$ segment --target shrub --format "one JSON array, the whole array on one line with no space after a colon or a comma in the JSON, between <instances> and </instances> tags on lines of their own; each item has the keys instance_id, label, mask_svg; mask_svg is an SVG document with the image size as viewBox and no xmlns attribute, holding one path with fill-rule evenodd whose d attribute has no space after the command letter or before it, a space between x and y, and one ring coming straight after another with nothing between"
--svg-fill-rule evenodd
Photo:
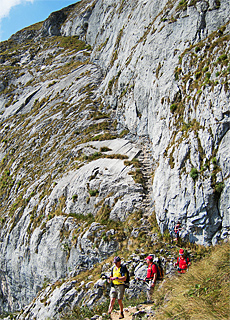
<instances>
[{"instance_id":1,"label":"shrub","mask_svg":"<svg viewBox=\"0 0 230 320\"><path fill-rule=\"evenodd\" d=\"M223 182L219 182L221 183L217 183L214 188L215 192L219 193L220 194L223 190L225 186Z\"/></svg>"},{"instance_id":2,"label":"shrub","mask_svg":"<svg viewBox=\"0 0 230 320\"><path fill-rule=\"evenodd\" d=\"M192 168L190 172L190 176L194 181L198 176L198 170L196 168Z\"/></svg>"},{"instance_id":3,"label":"shrub","mask_svg":"<svg viewBox=\"0 0 230 320\"><path fill-rule=\"evenodd\" d=\"M170 107L170 110L172 113L176 111L177 107L177 105L176 104L172 104Z\"/></svg>"},{"instance_id":4,"label":"shrub","mask_svg":"<svg viewBox=\"0 0 230 320\"><path fill-rule=\"evenodd\" d=\"M136 169L136 171L132 171L127 174L131 175L133 178L133 179L135 182L136 183L142 184L144 187L144 178L142 173L140 169Z\"/></svg>"},{"instance_id":5,"label":"shrub","mask_svg":"<svg viewBox=\"0 0 230 320\"><path fill-rule=\"evenodd\" d=\"M102 154L99 152L95 152L94 154L89 156L88 159L90 161L92 161L102 157Z\"/></svg>"},{"instance_id":6,"label":"shrub","mask_svg":"<svg viewBox=\"0 0 230 320\"><path fill-rule=\"evenodd\" d=\"M112 151L109 147L105 146L104 146L100 148L100 152L103 152Z\"/></svg>"},{"instance_id":7,"label":"shrub","mask_svg":"<svg viewBox=\"0 0 230 320\"><path fill-rule=\"evenodd\" d=\"M141 166L141 165L138 159L136 158L134 158L130 161L124 161L124 165L128 166L132 165L136 168L140 168Z\"/></svg>"},{"instance_id":8,"label":"shrub","mask_svg":"<svg viewBox=\"0 0 230 320\"><path fill-rule=\"evenodd\" d=\"M201 72L200 71L195 73L195 78L196 80L200 78L201 76Z\"/></svg>"},{"instance_id":9,"label":"shrub","mask_svg":"<svg viewBox=\"0 0 230 320\"><path fill-rule=\"evenodd\" d=\"M227 54L222 54L222 55L218 57L217 61L219 62L227 60L228 58Z\"/></svg>"},{"instance_id":10,"label":"shrub","mask_svg":"<svg viewBox=\"0 0 230 320\"><path fill-rule=\"evenodd\" d=\"M211 76L211 73L209 72L207 72L205 76L206 80L209 80Z\"/></svg>"},{"instance_id":11,"label":"shrub","mask_svg":"<svg viewBox=\"0 0 230 320\"><path fill-rule=\"evenodd\" d=\"M128 134L130 132L128 131L130 130L126 129L122 131L119 136L121 138Z\"/></svg>"},{"instance_id":12,"label":"shrub","mask_svg":"<svg viewBox=\"0 0 230 320\"><path fill-rule=\"evenodd\" d=\"M212 160L212 164L215 164L213 165L217 164L217 160L215 156L214 158L212 158L211 162Z\"/></svg>"},{"instance_id":13,"label":"shrub","mask_svg":"<svg viewBox=\"0 0 230 320\"><path fill-rule=\"evenodd\" d=\"M88 190L88 191L91 197L92 196L97 196L99 193L98 189L94 190L90 190L92 189Z\"/></svg>"},{"instance_id":14,"label":"shrub","mask_svg":"<svg viewBox=\"0 0 230 320\"><path fill-rule=\"evenodd\" d=\"M128 159L128 156L126 155L116 154L112 154L110 155L106 155L106 158L114 159L118 159L123 160Z\"/></svg>"}]
</instances>

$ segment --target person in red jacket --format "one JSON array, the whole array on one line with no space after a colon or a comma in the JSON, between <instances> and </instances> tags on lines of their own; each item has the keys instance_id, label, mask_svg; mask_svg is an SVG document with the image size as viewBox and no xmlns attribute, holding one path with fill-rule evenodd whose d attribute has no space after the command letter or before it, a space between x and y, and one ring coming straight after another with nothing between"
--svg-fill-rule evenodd
<instances>
[{"instance_id":1,"label":"person in red jacket","mask_svg":"<svg viewBox=\"0 0 230 320\"><path fill-rule=\"evenodd\" d=\"M183 249L180 249L179 252L179 257L177 258L177 262L173 265L176 267L177 265L178 273L180 273L181 274L186 272L186 271L188 267L189 265L190 267L190 262L188 257L185 257L185 254Z\"/></svg>"},{"instance_id":2,"label":"person in red jacket","mask_svg":"<svg viewBox=\"0 0 230 320\"><path fill-rule=\"evenodd\" d=\"M145 283L146 281L148 285L147 292L147 303L152 303L152 297L153 293L157 278L157 268L155 264L153 262L153 257L151 256L147 256L149 257L145 258L146 261L148 266L147 270L147 274L144 280Z\"/></svg>"}]
</instances>

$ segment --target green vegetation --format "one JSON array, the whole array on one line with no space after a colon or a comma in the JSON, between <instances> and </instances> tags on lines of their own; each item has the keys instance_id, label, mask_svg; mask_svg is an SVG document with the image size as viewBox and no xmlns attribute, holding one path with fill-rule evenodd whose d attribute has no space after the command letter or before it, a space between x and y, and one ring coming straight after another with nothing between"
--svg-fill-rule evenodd
<instances>
[{"instance_id":1,"label":"green vegetation","mask_svg":"<svg viewBox=\"0 0 230 320\"><path fill-rule=\"evenodd\" d=\"M216 183L214 188L215 192L217 192L219 194L223 191L224 187L225 186L223 182L218 182L220 183Z\"/></svg>"},{"instance_id":2,"label":"green vegetation","mask_svg":"<svg viewBox=\"0 0 230 320\"><path fill-rule=\"evenodd\" d=\"M194 108L196 108L204 88L209 87L210 92L214 90L215 86L221 82L224 86L226 93L228 89L229 75L228 67L229 61L229 49L228 45L230 38L229 34L224 34L225 26L209 35L206 41L200 41L198 44L191 46L182 53L179 57L179 63L174 72L175 80L181 81L182 84L180 88L182 94L180 99L173 99L170 109L177 119L176 122L178 130L180 129L183 122L184 111L187 104L186 100L188 95L191 97L190 99ZM186 61L186 65L189 67L189 71L182 74L182 69L181 67L182 61ZM187 6L187 1L179 1L179 7ZM189 5L195 5L196 1L192 1ZM214 75L218 77L218 81L214 79ZM197 95L194 95L195 91Z\"/></svg>"},{"instance_id":3,"label":"green vegetation","mask_svg":"<svg viewBox=\"0 0 230 320\"><path fill-rule=\"evenodd\" d=\"M142 171L139 169L134 170L136 171L130 171L128 174L132 176L132 177L136 184L137 183L138 183L144 186L144 179Z\"/></svg>"},{"instance_id":4,"label":"green vegetation","mask_svg":"<svg viewBox=\"0 0 230 320\"><path fill-rule=\"evenodd\" d=\"M128 129L124 129L120 134L119 137L122 138L128 134L129 132L129 130Z\"/></svg>"},{"instance_id":5,"label":"green vegetation","mask_svg":"<svg viewBox=\"0 0 230 320\"><path fill-rule=\"evenodd\" d=\"M89 189L88 191L91 197L97 196L99 193L100 192L96 189L97 190L93 190Z\"/></svg>"},{"instance_id":6,"label":"green vegetation","mask_svg":"<svg viewBox=\"0 0 230 320\"><path fill-rule=\"evenodd\" d=\"M205 247L189 243L182 243L181 246L190 253L192 265L187 273L182 276L169 277L165 276L165 282L158 284L154 294L154 303L152 307L155 316L148 319L176 319L181 320L193 318L206 319L227 319L229 312L229 243L224 243L215 247ZM135 227L140 226L142 216L142 212L136 212L129 216L125 223L126 233L119 228L120 225L108 220L110 209L106 206L102 206L101 215L98 219L103 218L108 228L112 227L119 231L120 243L121 247L118 254L126 260L130 260L130 253L140 253L140 244L142 249L142 255L145 256L150 252L157 252L161 251L161 255L167 258L169 254L177 256L179 247L172 247L170 237L164 236L164 242L160 241L154 244L144 234L140 234L136 240L128 236L130 231ZM72 311L67 312L63 310L62 315L62 319L70 319L75 320L86 317L90 317L96 314L100 315L107 312L109 301L108 291L105 288L103 293L105 300L104 304L97 305L92 309L77 307ZM98 264L93 269L83 272L76 277L78 283L86 279L90 276L92 281L98 280L101 273L102 264ZM136 299L124 298L124 307L137 306L142 303L146 298L144 292ZM159 230L154 215L149 218L149 222L152 226L152 232L157 233ZM112 266L112 257L103 261L103 265L107 263ZM129 244L129 248L127 251L127 237L132 241L132 245ZM106 232L103 232L102 237L107 242ZM117 302L114 310L119 310ZM58 281L54 288L59 285ZM167 302L164 300L167 295Z\"/></svg>"},{"instance_id":7,"label":"green vegetation","mask_svg":"<svg viewBox=\"0 0 230 320\"><path fill-rule=\"evenodd\" d=\"M7 87L7 83L13 78L28 75L32 78L25 84L32 87L36 82L48 80L46 97L35 100L32 109L26 114L18 114L1 123L1 132L2 150L6 155L0 165L1 179L0 194L2 201L1 220L3 224L8 211L12 218L12 229L15 225L14 214L20 208L20 217L31 198L37 196L40 202L53 190L52 182L54 178L59 178L70 169L78 170L84 163L103 157L125 160L126 156L117 154L107 155L102 153L110 150L104 149L87 157L81 154L76 157L70 151L79 144L92 141L113 139L117 136L110 134L111 128L114 132L114 119L110 119L110 115L101 112L101 102L93 99L94 91L97 87L93 81L81 89L82 98L77 103L71 104L71 95L66 99L69 94L69 89L74 83L53 95L61 78L87 62L91 47L75 37L59 37L43 38L35 43L31 40L19 46L16 42L8 41L0 44L4 58L9 62L14 57L28 51L34 56L45 55L44 66L42 70L36 68L33 64L22 66L20 70L15 66L10 69L6 79L3 72L5 88L0 95L7 95L8 106L18 101L15 91L19 89L12 85ZM43 211L36 208L35 212L31 213L31 222L28 229L28 233L32 233L34 229L42 223L42 228L45 228ZM51 219L56 215L63 214L64 203L62 199L52 210L47 219ZM88 119L91 125L75 128L85 111L92 116ZM36 181L43 177L41 184L25 197L30 181ZM85 72L79 75L77 82L83 77L91 77L91 70L86 68ZM8 195L15 193L15 200L9 206ZM81 59L74 59L78 51L83 51ZM76 193L72 198L73 202L78 200ZM18 175L23 172L22 178L18 182ZM45 54L46 50L51 50L53 54ZM10 170L13 164L14 170L11 176ZM30 121L36 117L37 121L33 123ZM36 77L38 71L41 77ZM45 107L48 113L43 113ZM61 117L55 117L59 113ZM107 119L101 122L103 118ZM52 69L48 67L52 65Z\"/></svg>"},{"instance_id":8,"label":"green vegetation","mask_svg":"<svg viewBox=\"0 0 230 320\"><path fill-rule=\"evenodd\" d=\"M78 195L73 195L72 198L73 201L76 201L78 199Z\"/></svg>"},{"instance_id":9,"label":"green vegetation","mask_svg":"<svg viewBox=\"0 0 230 320\"><path fill-rule=\"evenodd\" d=\"M127 166L133 165L135 168L140 168L141 166L141 165L138 159L136 158L134 158L130 161L124 161L124 164Z\"/></svg>"},{"instance_id":10,"label":"green vegetation","mask_svg":"<svg viewBox=\"0 0 230 320\"><path fill-rule=\"evenodd\" d=\"M98 304L100 305L95 306L95 307L93 310L86 306L82 307L74 307L73 311L65 313L64 311L63 313L60 317L61 320L73 320L89 318L93 317L96 314L102 314L102 313L107 311L108 309L109 303L109 299L106 300L108 301ZM102 319L105 320L106 320L106 318ZM107 319L109 319L108 317Z\"/></svg>"},{"instance_id":11,"label":"green vegetation","mask_svg":"<svg viewBox=\"0 0 230 320\"><path fill-rule=\"evenodd\" d=\"M191 176L194 181L198 176L198 170L196 168L192 168L190 172L190 178Z\"/></svg>"},{"instance_id":12,"label":"green vegetation","mask_svg":"<svg viewBox=\"0 0 230 320\"><path fill-rule=\"evenodd\" d=\"M211 253L205 256L197 263L193 263L188 272L177 279L167 280L161 289L155 293L154 299L155 303L154 307L156 312L154 319L158 320L169 319L175 319L182 320L186 319L217 320L215 319L223 320L228 319L230 310L229 303L229 281L230 277L229 260L229 243L225 243L212 248ZM167 304L164 305L164 298L167 294Z\"/></svg>"},{"instance_id":13,"label":"green vegetation","mask_svg":"<svg viewBox=\"0 0 230 320\"><path fill-rule=\"evenodd\" d=\"M87 215L72 213L70 213L69 216L74 217L77 221L82 222L87 222L87 225L91 225L93 221L94 222L95 221L94 216L90 213L87 214Z\"/></svg>"},{"instance_id":14,"label":"green vegetation","mask_svg":"<svg viewBox=\"0 0 230 320\"><path fill-rule=\"evenodd\" d=\"M175 112L177 108L177 103L176 105L175 103L170 106L170 110L173 114Z\"/></svg>"},{"instance_id":15,"label":"green vegetation","mask_svg":"<svg viewBox=\"0 0 230 320\"><path fill-rule=\"evenodd\" d=\"M108 147L105 146L100 148L100 152L104 152L113 151Z\"/></svg>"},{"instance_id":16,"label":"green vegetation","mask_svg":"<svg viewBox=\"0 0 230 320\"><path fill-rule=\"evenodd\" d=\"M129 158L121 154L102 154L112 150L105 146L90 155L84 154L84 150L73 152L81 144L92 141L100 141L117 138L116 134L109 133L115 131L117 124L110 113L106 114L102 112L107 107L93 97L98 84L92 82L81 89L81 99L77 100L73 96L69 97L68 88L52 93L60 78L87 63L91 48L76 37L53 37L48 40L40 40L37 44L30 40L22 50L32 50L31 54L40 55L44 49L50 50L56 46L56 51L45 58L44 65L44 71L38 70L42 74L40 80L36 76L36 70L29 70L31 78L25 85L30 86L39 81L48 81L47 96L41 100L35 100L31 111L25 114L17 114L8 120L1 123L1 132L2 150L5 155L0 165L1 224L5 224L7 213L11 218L11 229L15 226L23 211L33 197L37 196L40 201L49 195L55 186L53 179L58 179L71 169L77 170L87 162L103 158L124 160ZM178 130L182 132L182 139L187 138L193 130L196 134L201 127L196 120L185 120L183 116L188 97L185 90L189 80L191 84L188 88L189 94L189 101L195 105L206 86L210 86L211 90L218 84L212 80L214 73L227 90L230 70L228 49L229 37L222 32L222 36L213 35L209 36L210 50L202 41L196 47L192 46L180 56L179 63L187 59L191 73L184 74L180 65L175 70L175 81L180 80L182 84L181 91L169 105ZM168 251L172 249L166 243L170 241L169 232L165 233L163 237L166 244L153 244L143 230L136 239L129 236L134 227L140 227L143 215L142 211L130 214L124 224L125 228L118 223L109 219L112 208L106 204L105 198L97 204L98 211L95 217L90 213L86 215L75 213L68 214L78 221L80 231L74 230L72 243L76 243L77 235L94 221L103 223L106 229L114 228L117 232L113 237L119 241L121 255L125 257L141 247L146 254L151 250L157 251L165 245ZM199 173L196 168L192 168L190 175L194 180L213 164L212 181L212 188L218 196L224 190L224 182L217 182L216 174L220 171L214 151L212 160L206 163L201 146L199 144L199 153L203 166ZM6 82L12 78L25 76L23 67L19 69L14 51L22 49L16 44L9 42L1 46L7 59L11 65L2 70L8 72ZM213 297L218 300L217 293L221 293L220 287L212 290L203 280L194 278L194 282L183 296L191 300L198 297L203 299ZM46 222L43 210L37 204L30 214L30 223L27 231L30 236L35 228L39 226L45 231ZM125 165L135 167L130 173L136 183L145 184L139 160L135 158L131 161L124 161ZM61 197L53 207L47 219L51 219L56 215L68 216L63 213L66 201L65 197ZM7 96L6 108L17 101L17 92L20 88L9 86L1 94ZM68 316L63 315L63 319L79 319L83 316L91 318L92 310L85 308L75 308L73 313ZM168 317L185 319L188 311L180 308L178 301L172 310L168 311ZM115 62L118 56L120 42L123 35L123 28L118 35L111 64ZM121 71L108 82L108 93L112 94L116 87ZM154 212L149 219L152 232L159 234ZM92 197L99 196L99 189L88 189L89 196L85 202L93 202ZM75 79L80 83L82 78L92 78L91 69L85 71ZM84 50L83 60L69 60L68 55L76 56L76 52ZM144 42L150 31L154 32L152 21L140 39ZM106 310L108 306L107 302L94 309L93 314ZM50 71L48 67L55 64L55 59L60 61L62 56L64 63ZM168 157L172 169L174 165L173 153L176 147L176 143ZM32 190L28 188L32 182L42 179L41 183ZM178 3L178 10L184 9L188 2L183 0ZM212 304L209 315L211 320L213 314L220 318ZM63 242L63 250L69 253L70 249L69 243ZM119 138L129 135L129 130L125 129L120 133ZM155 77L159 78L162 66L159 62ZM95 266L94 278L100 273L101 266ZM121 95L121 98L133 86L127 85ZM70 235L62 229L61 240ZM121 14L125 4L123 0L118 9ZM139 302L125 300L125 305L135 304ZM72 201L77 201L79 195L73 194ZM101 239L108 241L105 230ZM14 200L9 205L8 200L10 194ZM84 278L86 274L82 273L77 279ZM161 23L166 22L168 18L162 18ZM89 178L95 179L96 173ZM215 48L219 54L213 53ZM18 209L17 218L14 214ZM120 200L116 197L114 203ZM107 44L109 37L103 45ZM132 53L128 60L132 59ZM199 257L198 248L196 253ZM226 280L221 277L220 281Z\"/></svg>"}]
</instances>

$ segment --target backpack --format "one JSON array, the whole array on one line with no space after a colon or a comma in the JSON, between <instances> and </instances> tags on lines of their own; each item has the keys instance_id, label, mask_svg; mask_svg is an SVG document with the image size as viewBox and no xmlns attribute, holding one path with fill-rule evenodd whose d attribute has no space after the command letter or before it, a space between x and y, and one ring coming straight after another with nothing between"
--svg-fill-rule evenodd
<instances>
[{"instance_id":1,"label":"backpack","mask_svg":"<svg viewBox=\"0 0 230 320\"><path fill-rule=\"evenodd\" d=\"M153 263L151 266L151 268L153 264L156 266L157 272L157 278L155 279L159 280L163 280L164 275L164 271L161 265L161 263ZM151 274L152 272L152 268L151 269ZM152 274L151 275L152 277Z\"/></svg>"},{"instance_id":2,"label":"backpack","mask_svg":"<svg viewBox=\"0 0 230 320\"><path fill-rule=\"evenodd\" d=\"M186 254L184 259L186 262L187 268L188 266L188 265L190 261L190 259L189 258ZM180 255L178 259L178 265L181 259Z\"/></svg>"},{"instance_id":3,"label":"backpack","mask_svg":"<svg viewBox=\"0 0 230 320\"><path fill-rule=\"evenodd\" d=\"M121 265L121 273L125 273L127 274L126 279L125 283L124 281L125 288L129 288L130 276L129 271L126 266L127 265ZM113 270L114 266L111 271L111 276L113 276Z\"/></svg>"}]
</instances>

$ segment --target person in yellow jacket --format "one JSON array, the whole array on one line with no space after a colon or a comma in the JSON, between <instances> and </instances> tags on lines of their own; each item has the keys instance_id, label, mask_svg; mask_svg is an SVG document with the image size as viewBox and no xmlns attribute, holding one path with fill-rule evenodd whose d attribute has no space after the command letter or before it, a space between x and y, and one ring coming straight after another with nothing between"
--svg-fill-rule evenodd
<instances>
[{"instance_id":1,"label":"person in yellow jacket","mask_svg":"<svg viewBox=\"0 0 230 320\"><path fill-rule=\"evenodd\" d=\"M110 298L110 303L108 311L108 314L111 314L113 309L116 298L118 299L118 302L120 310L120 314L119 319L120 319L124 318L123 307L122 298L123 300L125 289L125 283L127 275L126 270L126 268L121 265L121 260L118 256L114 258L114 262L115 266L112 269L110 279L111 283Z\"/></svg>"}]
</instances>

